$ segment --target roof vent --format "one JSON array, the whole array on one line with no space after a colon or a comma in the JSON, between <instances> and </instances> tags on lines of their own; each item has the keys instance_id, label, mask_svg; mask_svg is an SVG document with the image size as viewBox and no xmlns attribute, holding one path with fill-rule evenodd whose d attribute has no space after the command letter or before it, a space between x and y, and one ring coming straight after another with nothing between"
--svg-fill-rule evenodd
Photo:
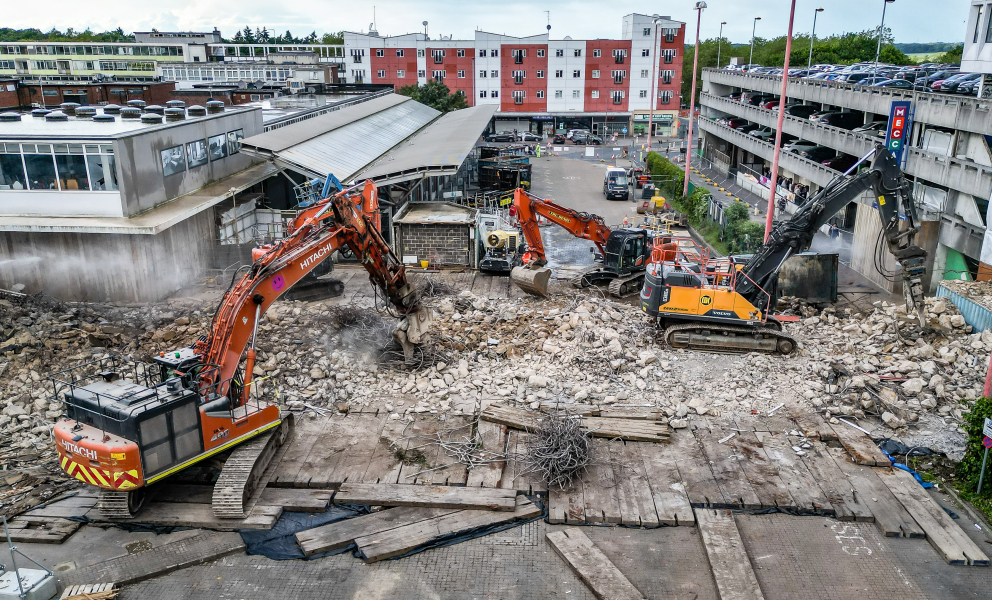
<instances>
[{"instance_id":1,"label":"roof vent","mask_svg":"<svg viewBox=\"0 0 992 600\"><path fill-rule=\"evenodd\" d=\"M63 112L59 110L55 110L57 111L52 111L45 115L45 121L68 121L68 115Z\"/></svg>"},{"instance_id":2,"label":"roof vent","mask_svg":"<svg viewBox=\"0 0 992 600\"><path fill-rule=\"evenodd\" d=\"M43 117L53 111L43 108L38 108L31 111L31 115L34 117Z\"/></svg>"},{"instance_id":3,"label":"roof vent","mask_svg":"<svg viewBox=\"0 0 992 600\"><path fill-rule=\"evenodd\" d=\"M134 99L127 101L127 105L132 107L143 108L148 104L142 100Z\"/></svg>"},{"instance_id":4,"label":"roof vent","mask_svg":"<svg viewBox=\"0 0 992 600\"><path fill-rule=\"evenodd\" d=\"M214 114L222 112L225 110L225 104L221 101L214 100L206 102L207 113Z\"/></svg>"},{"instance_id":5,"label":"roof vent","mask_svg":"<svg viewBox=\"0 0 992 600\"><path fill-rule=\"evenodd\" d=\"M145 113L140 116L141 123L146 124L158 124L162 123L162 116L154 113Z\"/></svg>"},{"instance_id":6,"label":"roof vent","mask_svg":"<svg viewBox=\"0 0 992 600\"><path fill-rule=\"evenodd\" d=\"M121 113L121 106L117 104L108 104L103 106L103 113L109 115L115 115Z\"/></svg>"},{"instance_id":7,"label":"roof vent","mask_svg":"<svg viewBox=\"0 0 992 600\"><path fill-rule=\"evenodd\" d=\"M96 115L97 111L95 107L89 106L81 106L75 109L75 114L77 118L85 119L89 119Z\"/></svg>"},{"instance_id":8,"label":"roof vent","mask_svg":"<svg viewBox=\"0 0 992 600\"><path fill-rule=\"evenodd\" d=\"M137 119L141 117L141 112L140 108L134 107L125 107L120 109L120 114L123 119Z\"/></svg>"},{"instance_id":9,"label":"roof vent","mask_svg":"<svg viewBox=\"0 0 992 600\"><path fill-rule=\"evenodd\" d=\"M202 106L196 105L192 105L187 110L188 116L193 117L201 117L207 115L207 110Z\"/></svg>"},{"instance_id":10,"label":"roof vent","mask_svg":"<svg viewBox=\"0 0 992 600\"><path fill-rule=\"evenodd\" d=\"M21 114L14 112L5 112L0 114L0 122L16 122L21 120Z\"/></svg>"},{"instance_id":11,"label":"roof vent","mask_svg":"<svg viewBox=\"0 0 992 600\"><path fill-rule=\"evenodd\" d=\"M184 120L186 117L186 113L184 109L179 107L172 108L167 108L163 111L167 122L170 122Z\"/></svg>"},{"instance_id":12,"label":"roof vent","mask_svg":"<svg viewBox=\"0 0 992 600\"><path fill-rule=\"evenodd\" d=\"M170 100L166 102L166 107L171 108L185 108L185 102L180 100Z\"/></svg>"},{"instance_id":13,"label":"roof vent","mask_svg":"<svg viewBox=\"0 0 992 600\"><path fill-rule=\"evenodd\" d=\"M152 113L160 115L164 115L164 107L157 105L148 105L143 108L146 113Z\"/></svg>"},{"instance_id":14,"label":"roof vent","mask_svg":"<svg viewBox=\"0 0 992 600\"><path fill-rule=\"evenodd\" d=\"M71 102L64 102L60 104L60 110L66 114L66 115L73 116L76 114L76 109L81 106L79 103Z\"/></svg>"},{"instance_id":15,"label":"roof vent","mask_svg":"<svg viewBox=\"0 0 992 600\"><path fill-rule=\"evenodd\" d=\"M111 114L99 114L93 116L92 120L95 122L106 122L108 123L116 121L116 117Z\"/></svg>"}]
</instances>

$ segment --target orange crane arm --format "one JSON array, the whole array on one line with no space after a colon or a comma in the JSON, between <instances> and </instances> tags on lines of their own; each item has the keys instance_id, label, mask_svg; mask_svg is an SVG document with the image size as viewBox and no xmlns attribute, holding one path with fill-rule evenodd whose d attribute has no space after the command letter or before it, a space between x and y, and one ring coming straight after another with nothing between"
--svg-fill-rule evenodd
<instances>
[{"instance_id":1,"label":"orange crane arm","mask_svg":"<svg viewBox=\"0 0 992 600\"><path fill-rule=\"evenodd\" d=\"M593 241L601 253L605 257L605 247L611 231L600 216L568 208L530 194L521 188L517 188L514 193L514 204L519 222L529 250L523 259L525 264L543 267L547 262L537 217L543 217L559 225L577 237Z\"/></svg>"},{"instance_id":2,"label":"orange crane arm","mask_svg":"<svg viewBox=\"0 0 992 600\"><path fill-rule=\"evenodd\" d=\"M370 280L384 292L399 313L408 314L419 309L417 294L407 283L404 268L393 254L375 226L377 205L375 185L368 181L360 195L345 191L325 199L301 212L294 221L290 236L274 245L260 247L253 250L254 261L247 273L226 292L214 317L210 337L205 341L197 342L196 351L202 358L203 369L200 373L200 391L205 394L209 391L226 396L246 348L251 341L244 377L250 379L254 363L254 338L260 318L275 300L342 246L348 245L370 274ZM248 388L246 379L244 389L246 395ZM233 398L236 404L243 399Z\"/></svg>"}]
</instances>

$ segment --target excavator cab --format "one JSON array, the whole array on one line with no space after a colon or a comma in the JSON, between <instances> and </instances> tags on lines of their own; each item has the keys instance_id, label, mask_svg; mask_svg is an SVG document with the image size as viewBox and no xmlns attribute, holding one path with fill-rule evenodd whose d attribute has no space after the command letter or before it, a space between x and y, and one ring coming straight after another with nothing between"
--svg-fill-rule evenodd
<instances>
[{"instance_id":1,"label":"excavator cab","mask_svg":"<svg viewBox=\"0 0 992 600\"><path fill-rule=\"evenodd\" d=\"M606 251L604 259L604 267L619 275L625 275L637 270L643 269L648 259L650 252L650 245L646 229L620 229L611 233L606 244Z\"/></svg>"}]
</instances>

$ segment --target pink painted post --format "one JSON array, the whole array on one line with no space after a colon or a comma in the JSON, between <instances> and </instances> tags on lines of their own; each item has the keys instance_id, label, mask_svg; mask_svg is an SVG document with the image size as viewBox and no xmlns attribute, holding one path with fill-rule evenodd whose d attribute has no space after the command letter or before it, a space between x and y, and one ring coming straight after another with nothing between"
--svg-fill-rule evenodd
<instances>
[{"instance_id":1,"label":"pink painted post","mask_svg":"<svg viewBox=\"0 0 992 600\"><path fill-rule=\"evenodd\" d=\"M989 365L988 365L986 377L983 389L983 397L987 398L992 397L992 356L990 356Z\"/></svg>"},{"instance_id":2,"label":"pink painted post","mask_svg":"<svg viewBox=\"0 0 992 600\"><path fill-rule=\"evenodd\" d=\"M697 73L699 50L699 33L701 21L701 15L702 9L706 7L705 3L697 3L696 7L697 13L697 24L692 83L687 136L686 157L683 196L688 196L688 189L690 178L690 168L692 148L694 107L696 91Z\"/></svg>"},{"instance_id":3,"label":"pink painted post","mask_svg":"<svg viewBox=\"0 0 992 600\"><path fill-rule=\"evenodd\" d=\"M768 241L772 229L776 202L776 193L778 173L778 165L780 156L788 81L788 77L796 0L792 0L787 40L786 44L778 118L771 173L770 194L765 227L764 242Z\"/></svg>"}]
</instances>

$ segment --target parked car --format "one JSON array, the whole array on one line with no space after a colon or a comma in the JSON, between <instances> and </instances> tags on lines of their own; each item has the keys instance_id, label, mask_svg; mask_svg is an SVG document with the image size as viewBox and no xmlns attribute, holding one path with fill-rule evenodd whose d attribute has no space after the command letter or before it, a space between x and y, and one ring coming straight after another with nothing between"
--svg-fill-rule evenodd
<instances>
[{"instance_id":1,"label":"parked car","mask_svg":"<svg viewBox=\"0 0 992 600\"><path fill-rule=\"evenodd\" d=\"M908 89L910 90L922 88L922 85L917 85L912 81L904 79L885 79L876 83L872 84L872 87L880 87L898 89Z\"/></svg>"},{"instance_id":2,"label":"parked car","mask_svg":"<svg viewBox=\"0 0 992 600\"><path fill-rule=\"evenodd\" d=\"M976 80L981 77L981 73L974 73L970 74L967 74L961 77L950 80L946 80L942 85L940 91L944 93L956 93L959 86L963 83Z\"/></svg>"},{"instance_id":3,"label":"parked car","mask_svg":"<svg viewBox=\"0 0 992 600\"><path fill-rule=\"evenodd\" d=\"M759 129L760 125L752 122L737 128L741 133L751 133L749 132Z\"/></svg>"},{"instance_id":4,"label":"parked car","mask_svg":"<svg viewBox=\"0 0 992 600\"><path fill-rule=\"evenodd\" d=\"M511 142L515 141L515 135L511 132L500 132L494 133L486 137L486 142Z\"/></svg>"},{"instance_id":5,"label":"parked car","mask_svg":"<svg viewBox=\"0 0 992 600\"><path fill-rule=\"evenodd\" d=\"M813 105L801 104L794 104L796 105L789 106L785 108L785 114L801 118L810 118L815 113L819 112L821 110Z\"/></svg>"},{"instance_id":6,"label":"parked car","mask_svg":"<svg viewBox=\"0 0 992 600\"><path fill-rule=\"evenodd\" d=\"M725 124L729 127L734 129L738 129L748 124L747 120L740 118L731 118L727 120Z\"/></svg>"},{"instance_id":7,"label":"parked car","mask_svg":"<svg viewBox=\"0 0 992 600\"><path fill-rule=\"evenodd\" d=\"M529 132L522 132L517 135L517 141L522 141L526 142L531 141L541 141L542 137L536 134Z\"/></svg>"},{"instance_id":8,"label":"parked car","mask_svg":"<svg viewBox=\"0 0 992 600\"><path fill-rule=\"evenodd\" d=\"M603 143L603 139L590 133L575 133L572 138L572 142L577 145L600 145Z\"/></svg>"},{"instance_id":9,"label":"parked car","mask_svg":"<svg viewBox=\"0 0 992 600\"><path fill-rule=\"evenodd\" d=\"M762 127L751 131L750 130L749 135L765 141L769 141L775 137L775 130L770 127Z\"/></svg>"},{"instance_id":10,"label":"parked car","mask_svg":"<svg viewBox=\"0 0 992 600\"><path fill-rule=\"evenodd\" d=\"M740 92L736 92L728 95L727 98L734 101L741 101L742 93Z\"/></svg>"},{"instance_id":11,"label":"parked car","mask_svg":"<svg viewBox=\"0 0 992 600\"><path fill-rule=\"evenodd\" d=\"M946 91L946 86L952 85L956 88L956 81L971 74L968 73L956 73L944 79L935 81L931 86L931 89L936 92L941 92Z\"/></svg>"},{"instance_id":12,"label":"parked car","mask_svg":"<svg viewBox=\"0 0 992 600\"><path fill-rule=\"evenodd\" d=\"M958 73L958 70L941 69L933 72L922 79L923 84L928 87L931 87L936 81L941 81Z\"/></svg>"},{"instance_id":13,"label":"parked car","mask_svg":"<svg viewBox=\"0 0 992 600\"><path fill-rule=\"evenodd\" d=\"M839 112L834 110L821 109L813 113L809 116L809 120L817 122L823 117L828 114Z\"/></svg>"},{"instance_id":14,"label":"parked car","mask_svg":"<svg viewBox=\"0 0 992 600\"><path fill-rule=\"evenodd\" d=\"M835 112L822 116L818 121L820 124L832 126L850 130L860 126L864 124L864 117L858 112Z\"/></svg>"},{"instance_id":15,"label":"parked car","mask_svg":"<svg viewBox=\"0 0 992 600\"><path fill-rule=\"evenodd\" d=\"M853 166L858 160L854 157L846 154L842 154L835 157L829 158L823 161L822 164L837 171L844 172Z\"/></svg>"},{"instance_id":16,"label":"parked car","mask_svg":"<svg viewBox=\"0 0 992 600\"><path fill-rule=\"evenodd\" d=\"M562 144L566 142L567 140L565 134L556 134L553 138L553 143L558 144Z\"/></svg>"},{"instance_id":17,"label":"parked car","mask_svg":"<svg viewBox=\"0 0 992 600\"><path fill-rule=\"evenodd\" d=\"M869 136L875 136L884 138L887 130L888 124L887 120L885 121L874 121L863 125L852 130L853 133L859 133Z\"/></svg>"},{"instance_id":18,"label":"parked car","mask_svg":"<svg viewBox=\"0 0 992 600\"><path fill-rule=\"evenodd\" d=\"M780 98L775 98L762 103L761 106L762 108L771 110L776 108L776 111L780 101Z\"/></svg>"},{"instance_id":19,"label":"parked car","mask_svg":"<svg viewBox=\"0 0 992 600\"><path fill-rule=\"evenodd\" d=\"M566 134L566 138L573 139L574 135L578 133L583 133L592 135L590 129L581 128L569 129Z\"/></svg>"},{"instance_id":20,"label":"parked car","mask_svg":"<svg viewBox=\"0 0 992 600\"><path fill-rule=\"evenodd\" d=\"M754 106L760 106L764 103L775 98L774 95L768 94L758 94L756 95L748 95L745 103Z\"/></svg>"},{"instance_id":21,"label":"parked car","mask_svg":"<svg viewBox=\"0 0 992 600\"><path fill-rule=\"evenodd\" d=\"M846 83L855 84L859 83L863 80L873 76L870 72L852 72L842 77L840 80Z\"/></svg>"},{"instance_id":22,"label":"parked car","mask_svg":"<svg viewBox=\"0 0 992 600\"><path fill-rule=\"evenodd\" d=\"M828 159L833 158L836 154L835 150L824 146L814 146L814 147L801 150L797 153L803 157L818 162L822 162Z\"/></svg>"},{"instance_id":23,"label":"parked car","mask_svg":"<svg viewBox=\"0 0 992 600\"><path fill-rule=\"evenodd\" d=\"M981 82L981 77L971 80L965 81L957 86L955 93L961 95L977 95Z\"/></svg>"},{"instance_id":24,"label":"parked car","mask_svg":"<svg viewBox=\"0 0 992 600\"><path fill-rule=\"evenodd\" d=\"M803 140L796 140L784 146L783 145L783 149L789 152L795 153L799 153L803 151L817 147L817 144L809 141Z\"/></svg>"}]
</instances>

